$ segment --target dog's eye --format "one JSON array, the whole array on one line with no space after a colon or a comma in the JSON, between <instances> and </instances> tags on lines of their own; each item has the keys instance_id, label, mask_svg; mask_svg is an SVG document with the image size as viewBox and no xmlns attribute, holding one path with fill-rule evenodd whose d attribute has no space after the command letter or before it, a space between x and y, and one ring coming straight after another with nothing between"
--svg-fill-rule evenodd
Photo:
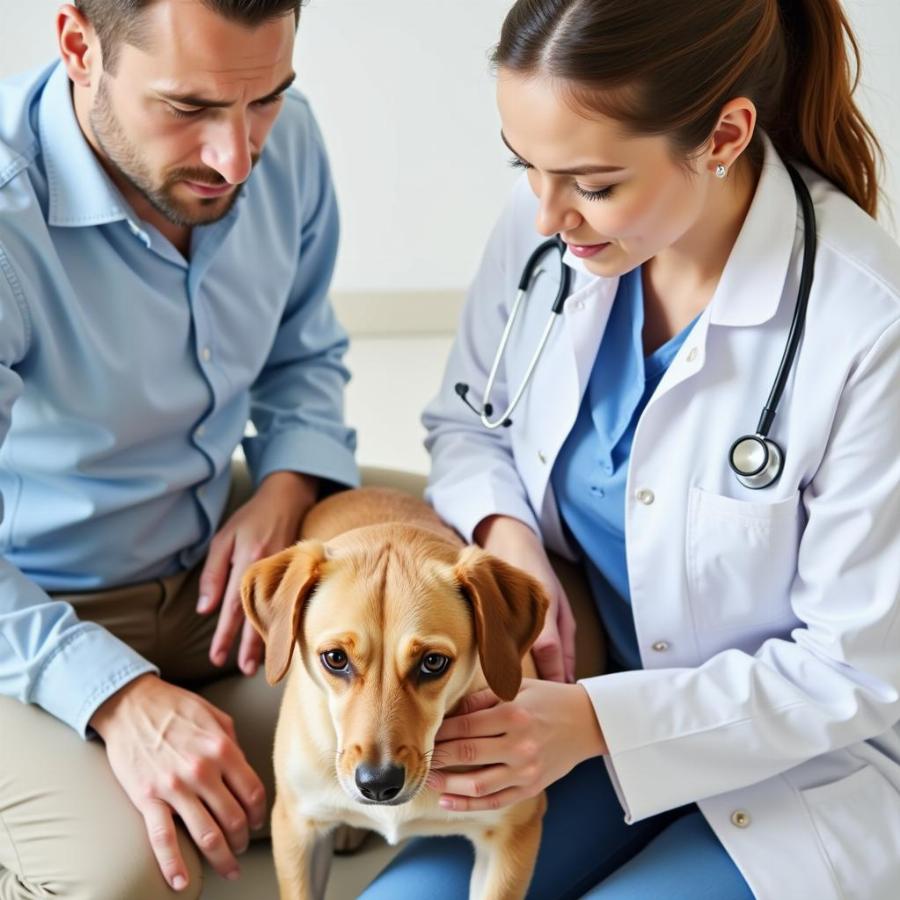
<instances>
[{"instance_id":1,"label":"dog's eye","mask_svg":"<svg viewBox=\"0 0 900 900\"><path fill-rule=\"evenodd\" d=\"M420 669L422 675L430 677L436 677L442 675L446 670L450 662L449 658L443 655L435 653L430 653L423 658Z\"/></svg>"},{"instance_id":2,"label":"dog's eye","mask_svg":"<svg viewBox=\"0 0 900 900\"><path fill-rule=\"evenodd\" d=\"M325 667L332 672L337 673L346 673L349 669L349 661L347 655L344 651L335 649L327 651L321 654L321 659Z\"/></svg>"}]
</instances>

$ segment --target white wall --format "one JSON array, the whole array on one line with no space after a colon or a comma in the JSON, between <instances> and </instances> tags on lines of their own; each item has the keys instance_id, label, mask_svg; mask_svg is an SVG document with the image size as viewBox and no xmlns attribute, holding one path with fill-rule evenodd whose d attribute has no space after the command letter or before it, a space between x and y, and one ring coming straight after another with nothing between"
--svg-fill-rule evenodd
<instances>
[{"instance_id":1,"label":"white wall","mask_svg":"<svg viewBox=\"0 0 900 900\"><path fill-rule=\"evenodd\" d=\"M304 11L297 51L300 86L312 99L329 145L344 218L344 237L335 288L352 292L461 290L469 281L484 241L513 177L500 144L487 53L499 34L499 25L512 0L312 0ZM861 101L889 155L887 190L900 219L900 118L897 114L896 86L900 83L900 4L895 0L844 0L862 47L864 68ZM53 29L54 0L0 0L0 77L50 58L55 53Z\"/></svg>"}]
</instances>

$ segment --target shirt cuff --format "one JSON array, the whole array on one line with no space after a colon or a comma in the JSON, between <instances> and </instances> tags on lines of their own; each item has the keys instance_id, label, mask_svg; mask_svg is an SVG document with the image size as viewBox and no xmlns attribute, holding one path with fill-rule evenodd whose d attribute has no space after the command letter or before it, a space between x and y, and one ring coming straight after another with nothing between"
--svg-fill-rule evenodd
<instances>
[{"instance_id":1,"label":"shirt cuff","mask_svg":"<svg viewBox=\"0 0 900 900\"><path fill-rule=\"evenodd\" d=\"M679 806L687 801L670 798L671 786L657 781L667 778L664 767L650 765L640 752L641 747L635 746L634 709L635 691L628 687L635 677L646 672L624 672L591 677L577 681L588 693L608 748L604 760L612 785L625 814L625 822L630 824Z\"/></svg>"},{"instance_id":2,"label":"shirt cuff","mask_svg":"<svg viewBox=\"0 0 900 900\"><path fill-rule=\"evenodd\" d=\"M132 680L146 673L159 674L159 670L130 647L103 628L93 623L83 623L57 645L35 678L30 700L71 727L85 739L93 734L88 725L90 719L103 702Z\"/></svg>"},{"instance_id":3,"label":"shirt cuff","mask_svg":"<svg viewBox=\"0 0 900 900\"><path fill-rule=\"evenodd\" d=\"M352 449L329 435L310 429L284 431L272 436L261 446L259 436L244 441L245 455L256 487L266 477L276 471L291 471L328 480L351 487L359 487L360 476Z\"/></svg>"}]
</instances>

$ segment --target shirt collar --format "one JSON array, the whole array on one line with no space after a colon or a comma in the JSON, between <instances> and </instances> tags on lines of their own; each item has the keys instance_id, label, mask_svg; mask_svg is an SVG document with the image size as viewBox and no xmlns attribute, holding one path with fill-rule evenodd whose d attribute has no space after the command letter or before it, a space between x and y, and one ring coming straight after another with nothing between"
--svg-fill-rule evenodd
<instances>
[{"instance_id":1,"label":"shirt collar","mask_svg":"<svg viewBox=\"0 0 900 900\"><path fill-rule=\"evenodd\" d=\"M798 202L790 175L769 138L763 133L764 155L762 170L751 206L725 267L710 305L710 322L717 325L744 326L762 324L773 317L780 303L792 257L797 233Z\"/></svg>"},{"instance_id":2,"label":"shirt collar","mask_svg":"<svg viewBox=\"0 0 900 900\"><path fill-rule=\"evenodd\" d=\"M125 219L130 215L129 209L121 194L103 169L82 131L75 114L69 79L61 62L52 73L42 94L39 112L39 130L49 189L48 223L52 226L72 227L100 225Z\"/></svg>"}]
</instances>

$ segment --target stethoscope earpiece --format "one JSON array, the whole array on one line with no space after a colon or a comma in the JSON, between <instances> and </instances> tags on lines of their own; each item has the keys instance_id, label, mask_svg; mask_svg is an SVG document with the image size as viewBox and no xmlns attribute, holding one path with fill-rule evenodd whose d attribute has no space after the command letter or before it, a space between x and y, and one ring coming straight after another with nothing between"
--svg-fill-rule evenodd
<instances>
[{"instance_id":1,"label":"stethoscope earpiece","mask_svg":"<svg viewBox=\"0 0 900 900\"><path fill-rule=\"evenodd\" d=\"M780 477L783 466L783 453L777 444L772 440L757 434L743 436L732 444L729 456L729 463L739 482L747 488L756 490L770 486Z\"/></svg>"}]
</instances>

